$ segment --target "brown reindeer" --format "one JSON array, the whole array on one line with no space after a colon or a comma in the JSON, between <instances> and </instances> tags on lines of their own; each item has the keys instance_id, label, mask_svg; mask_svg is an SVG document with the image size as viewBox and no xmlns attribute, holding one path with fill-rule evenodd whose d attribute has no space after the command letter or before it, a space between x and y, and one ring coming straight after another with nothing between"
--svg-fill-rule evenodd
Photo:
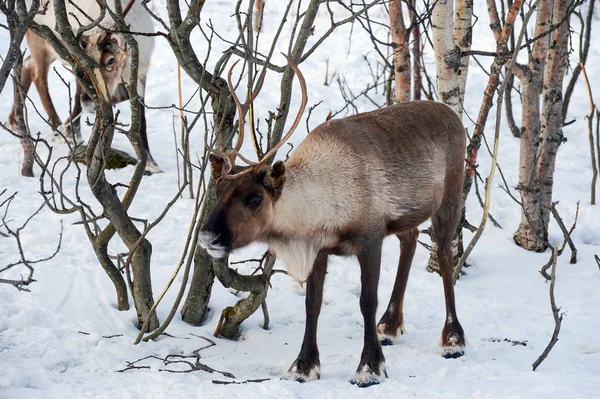
<instances>
[{"instance_id":1,"label":"brown reindeer","mask_svg":"<svg viewBox=\"0 0 600 399\"><path fill-rule=\"evenodd\" d=\"M230 153L216 152L210 155L213 178L217 180L217 204L201 234L200 244L213 257L220 258L255 241L264 242L284 263L289 273L299 281L306 281L306 322L304 339L298 356L285 377L302 381L320 378L320 363L316 334L329 255L357 256L361 270L360 308L364 318L364 347L355 377L351 382L363 387L378 383L387 377L380 343L391 344L403 331L402 303L418 234L417 226L430 218L436 235L446 301L446 318L441 339L444 358L456 358L464 353L464 333L456 315L452 273L451 240L460 217L465 146L465 133L460 120L450 108L440 103L425 101L406 102L377 110L323 123L309 134L285 163L278 161L271 167L265 163L289 137L298 124L307 102L305 82L298 68L288 60L300 79L303 99L298 115L290 131L260 162L241 167L233 165L244 137L242 120L237 144ZM395 283L389 304L380 321L376 324L377 294L383 238L394 233L400 240L401 254ZM242 105L234 95L241 119L249 102Z\"/></svg>"},{"instance_id":2,"label":"brown reindeer","mask_svg":"<svg viewBox=\"0 0 600 399\"><path fill-rule=\"evenodd\" d=\"M64 138L72 142L81 143L80 119L83 109L93 112L95 105L93 101L77 83L73 109L66 122L62 123L51 98L48 86L48 75L51 64L60 58L49 43L29 30L26 34L30 55L24 58L21 83L24 95L26 95L33 81L35 85L53 131L53 139L59 142ZM131 54L122 35L108 32L107 28L115 31L114 21L107 16L99 25L81 34L80 45L91 59L99 65L108 90L111 94L113 104L129 99L127 91L122 83L130 84L130 70ZM135 4L133 0L121 0L123 4L123 14L126 22L134 32L153 32L151 16L144 10L142 5ZM139 61L137 90L139 97L144 98L146 77L154 44L154 38L150 36L139 36L135 36L139 50ZM75 7L71 2L66 5L71 25L76 27L80 21L86 21L90 18L97 18L100 14L100 6L96 0L80 0ZM142 145L148 154L146 171L150 173L161 171L150 153L147 136L145 108L141 107L140 111L141 117L140 137ZM46 3L46 13L35 16L35 22L54 29L56 24L53 1ZM8 117L9 126L16 127L14 105Z\"/></svg>"}]
</instances>

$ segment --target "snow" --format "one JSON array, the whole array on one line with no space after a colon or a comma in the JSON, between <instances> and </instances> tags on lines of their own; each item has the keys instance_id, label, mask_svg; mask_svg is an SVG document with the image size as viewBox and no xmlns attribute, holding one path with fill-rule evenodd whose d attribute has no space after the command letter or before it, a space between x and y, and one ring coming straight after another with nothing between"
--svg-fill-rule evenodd
<instances>
[{"instance_id":1,"label":"snow","mask_svg":"<svg viewBox=\"0 0 600 399\"><path fill-rule=\"evenodd\" d=\"M579 221L572 237L578 250L578 264L570 265L568 249L557 263L556 301L565 315L557 345L535 373L530 366L547 345L554 327L546 283L538 272L550 253L531 253L515 246L511 238L521 219L519 207L494 183L491 212L503 228L489 224L469 260L472 265L456 285L457 312L468 339L465 357L449 360L442 358L439 339L445 316L441 278L425 271L428 252L419 245L408 284L404 310L406 332L396 345L383 347L389 379L379 385L362 390L349 383L358 365L363 339L362 317L359 310L360 276L356 259L331 257L318 332L322 379L303 384L280 379L297 356L304 330L304 289L290 277L276 273L268 297L271 325L263 331L260 311L244 322L237 341L212 337L222 309L240 298L215 282L207 321L202 327L186 325L177 314L167 331L171 336L133 346L137 333L134 310L118 312L113 287L93 253L76 214L57 215L44 208L23 233L23 245L29 258L45 257L54 251L62 219L65 227L61 252L51 261L37 264L31 293L19 292L9 285L0 285L0 398L128 398L149 397L272 398L438 397L513 398L598 398L600 307L600 273L592 255L600 252L600 212L589 204L590 171L586 115L589 110L588 94L580 81L573 96L569 118L577 121L564 129L568 142L559 147L554 195L565 223L570 226L580 199ZM338 29L301 67L308 83L309 105L324 101L312 113L309 126L314 127L331 111L339 110L343 103L337 84L323 85L326 58L331 73L343 74L356 94L372 80L363 54L376 61L371 41L358 25ZM172 128L177 111L163 108L147 110L150 146L164 173L145 178L129 213L153 221L177 191L177 175ZM153 246L152 275L155 296L162 290L180 257L195 201L185 198L178 201L162 223L148 237ZM8 134L0 134L0 190L19 191L9 213L14 227L21 223L41 204L38 180L19 176L22 150L18 141ZM267 382L217 386L211 380L232 381L216 372L168 373L160 360L149 359L139 363L151 368L120 372L130 362L150 355L189 354L207 344L200 336L214 339L217 345L200 351L201 361L212 368L234 374L237 380L271 378ZM147 104L155 107L177 103L176 61L165 40L158 39L148 79ZM384 312L395 277L400 246L394 237L384 241L378 316ZM510 187L517 184L519 143L503 124L499 161ZM202 12L203 22L211 21L221 34L230 39L235 35L232 5L226 2L207 2ZM473 62L469 71L466 114L475 120L488 76ZM493 51L494 44L483 2L476 2L477 23L473 48ZM262 118L278 104L278 75L270 71L256 106ZM274 0L265 5L264 39L273 35L284 9ZM61 116L66 116L68 92L53 71L50 90ZM600 49L591 46L587 69L592 86L600 80ZM0 266L16 260L16 249L10 239L0 237ZM0 96L0 115L7 116L12 102L12 86L9 82ZM323 6L309 47L328 27L330 17ZM158 308L159 320L165 320L177 293L172 288ZM255 245L234 253L232 261L259 256L265 248ZM469 222L478 224L481 210L473 193L467 205ZM49 129L29 106L31 128L46 135ZM203 151L203 126L192 134L192 153ZM209 63L210 72L226 44L215 38ZM106 173L111 181L128 181L132 167ZM563 235L553 221L549 237L553 244L561 244ZM491 161L484 148L480 153L480 171L486 175ZM194 42L202 60L208 45L198 32ZM8 32L0 29L0 54L8 49ZM304 121L290 141L298 144L306 134ZM196 85L183 76L184 97L192 94ZM114 147L132 152L124 137L116 136ZM82 196L97 209L86 183L82 182ZM288 21L279 50L284 51L292 24ZM375 108L368 99L359 100L360 111ZM495 107L488 121L487 135L492 138ZM111 253L123 252L123 243L111 244ZM120 105L123 121L130 116L127 104ZM386 19L381 8L371 12L372 17ZM275 51L274 63L284 65L284 58ZM380 104L384 102L381 90L372 97ZM36 90L29 91L35 104L40 105ZM154 5L164 17L163 0ZM68 78L68 72L57 63L56 70ZM238 270L249 273L251 265L242 264ZM474 126L465 115L465 124L471 133ZM19 269L1 277L19 277ZM503 340L526 341L526 347ZM88 138L91 128L83 126L83 136ZM199 108L197 95L189 106ZM64 147L56 147L56 154L66 154ZM430 53L428 71L434 70ZM260 45L268 49L268 40Z\"/></svg>"}]
</instances>

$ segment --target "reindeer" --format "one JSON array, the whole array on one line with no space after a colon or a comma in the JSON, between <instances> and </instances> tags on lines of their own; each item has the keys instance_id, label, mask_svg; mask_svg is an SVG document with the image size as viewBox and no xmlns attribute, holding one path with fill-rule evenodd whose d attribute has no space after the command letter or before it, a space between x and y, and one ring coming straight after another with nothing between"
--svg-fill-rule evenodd
<instances>
[{"instance_id":1,"label":"reindeer","mask_svg":"<svg viewBox=\"0 0 600 399\"><path fill-rule=\"evenodd\" d=\"M242 105L232 89L230 69L228 80L240 117L239 136L233 150L226 153L213 150L209 157L212 168L212 176L217 182L217 203L201 233L200 244L214 258L224 257L232 251L257 241L265 243L282 261L291 275L300 282L306 282L306 327L300 353L284 377L302 382L320 378L320 364L316 331L329 255L357 256L361 269L360 309L364 319L364 347L353 383L363 387L378 383L387 378L381 344L392 344L403 331L403 298L418 236L417 226L431 218L437 242L446 303L446 317L441 339L442 354L446 359L463 356L465 343L464 333L456 315L454 291L451 277L453 266L451 241L461 214L465 140L465 133L460 120L450 108L440 103L425 101L406 102L340 119L327 121L311 131L286 162L277 161L270 167L266 162L289 137L297 126L307 103L306 84L300 70L287 58L299 79L302 90L302 104L293 125L281 141L257 163L252 162L246 167L235 166L236 155L247 162L239 153L244 135L243 114L257 93ZM401 253L394 287L388 307L376 326L377 294L383 238L392 234L399 238Z\"/></svg>"},{"instance_id":2,"label":"reindeer","mask_svg":"<svg viewBox=\"0 0 600 399\"><path fill-rule=\"evenodd\" d=\"M61 140L63 136L68 140L77 143L82 141L80 129L80 117L84 108L88 111L94 111L94 102L77 83L73 109L67 121L63 124L53 104L48 87L48 74L51 64L60 58L50 44L31 31L27 31L26 37L30 53L23 62L21 84L24 95L26 95L33 81L35 85L53 131L53 139ZM108 90L112 95L113 104L129 99L128 94L122 83L130 84L130 72L131 54L122 35L109 32L116 29L114 22L108 15L101 23L81 35L80 44L90 58L99 65ZM121 0L123 4L123 15L132 32L153 32L153 27L151 18L141 5L135 4L133 0ZM69 1L66 6L70 24L75 27L97 18L101 15L100 3L95 0L79 0L76 7ZM154 36L135 36L139 49L139 62L137 92L140 97L144 99L146 78L151 56L154 46ZM145 109L141 107L141 119L140 136L141 142L148 155L146 171L150 173L161 171L150 152L147 136ZM38 24L45 25L54 30L56 23L53 1L41 2L47 8L45 13L37 15L34 20ZM14 105L8 118L8 126L16 126Z\"/></svg>"}]
</instances>

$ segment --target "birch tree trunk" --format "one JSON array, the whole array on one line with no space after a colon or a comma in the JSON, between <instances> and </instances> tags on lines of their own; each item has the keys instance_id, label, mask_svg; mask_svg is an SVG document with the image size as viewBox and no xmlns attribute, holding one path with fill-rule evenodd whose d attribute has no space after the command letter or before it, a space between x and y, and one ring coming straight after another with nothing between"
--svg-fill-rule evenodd
<instances>
[{"instance_id":1,"label":"birch tree trunk","mask_svg":"<svg viewBox=\"0 0 600 399\"><path fill-rule=\"evenodd\" d=\"M521 222L513 238L516 244L526 249L541 252L547 248L547 238L541 216L541 206L539 202L539 185L536 165L538 156L540 137L540 102L544 69L547 53L549 36L540 39L535 42L527 66L519 66L514 72L521 82L522 88L522 123L520 143L519 186L523 204ZM548 29L552 15L552 2L548 1L539 2L539 7L537 11L535 35L539 35Z\"/></svg>"},{"instance_id":2,"label":"birch tree trunk","mask_svg":"<svg viewBox=\"0 0 600 399\"><path fill-rule=\"evenodd\" d=\"M394 92L394 103L410 101L411 91L411 85L410 56L407 32L403 17L402 3L401 0L390 0L389 7L389 14L393 53L393 59L395 83Z\"/></svg>"},{"instance_id":3,"label":"birch tree trunk","mask_svg":"<svg viewBox=\"0 0 600 399\"><path fill-rule=\"evenodd\" d=\"M470 51L472 42L472 30L473 0L456 0L456 7L454 19L454 40L455 44L460 50L462 52ZM459 101L461 105L459 108L458 114L462 121L465 90L468 72L469 61L470 57L468 56L460 57L460 65L457 72L458 85L459 89Z\"/></svg>"},{"instance_id":4,"label":"birch tree trunk","mask_svg":"<svg viewBox=\"0 0 600 399\"><path fill-rule=\"evenodd\" d=\"M435 5L431 16L433 36L433 45L436 63L436 77L439 100L447 105L455 111L459 116L462 115L460 102L460 91L457 72L461 65L460 49L455 44L453 38L454 23L453 20L453 0L438 0Z\"/></svg>"},{"instance_id":5,"label":"birch tree trunk","mask_svg":"<svg viewBox=\"0 0 600 399\"><path fill-rule=\"evenodd\" d=\"M432 14L433 42L436 61L436 67L438 99L453 109L462 120L463 114L463 103L468 70L469 56L462 57L460 52L470 50L472 38L471 31L471 22L473 10L473 0L457 0L455 13L452 0L439 0L435 4ZM453 259L455 263L459 260L463 252L462 223L459 223L452 242L452 249ZM431 238L431 248L427 271L441 273L439 262L437 258L437 243L432 229ZM463 204L461 221L464 220L465 209Z\"/></svg>"},{"instance_id":6,"label":"birch tree trunk","mask_svg":"<svg viewBox=\"0 0 600 399\"><path fill-rule=\"evenodd\" d=\"M544 77L543 104L541 123L542 142L540 146L540 153L537 164L540 192L540 201L549 206L552 202L553 180L557 150L564 140L562 131L563 123L562 110L563 88L563 82L568 63L568 24L569 0L555 0L552 19L554 24L567 18L551 35L547 61ZM541 218L546 236L547 234L550 216L550 211L546 206L541 206Z\"/></svg>"},{"instance_id":7,"label":"birch tree trunk","mask_svg":"<svg viewBox=\"0 0 600 399\"><path fill-rule=\"evenodd\" d=\"M420 26L417 19L416 4L416 0L408 0L409 10L409 15L411 23L412 43L412 63L413 69L412 73L413 77L413 100L420 100L422 91L421 64L421 53Z\"/></svg>"}]
</instances>

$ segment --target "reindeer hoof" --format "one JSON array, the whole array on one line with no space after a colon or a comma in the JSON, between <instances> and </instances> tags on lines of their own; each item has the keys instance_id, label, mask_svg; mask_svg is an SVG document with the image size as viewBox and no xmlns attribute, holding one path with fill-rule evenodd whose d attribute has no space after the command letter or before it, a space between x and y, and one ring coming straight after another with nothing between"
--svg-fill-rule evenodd
<instances>
[{"instance_id":1,"label":"reindeer hoof","mask_svg":"<svg viewBox=\"0 0 600 399\"><path fill-rule=\"evenodd\" d=\"M455 332L449 333L443 332L442 345L442 357L449 359L453 359L458 358L464 355L465 345L465 341L464 334L459 324L458 327L454 327ZM443 329L446 330L446 327Z\"/></svg>"},{"instance_id":2,"label":"reindeer hoof","mask_svg":"<svg viewBox=\"0 0 600 399\"><path fill-rule=\"evenodd\" d=\"M350 383L360 388L364 388L379 384L387 379L388 376L383 363L379 366L380 371L379 375L374 373L368 365L364 365L356 374L354 378L350 380Z\"/></svg>"},{"instance_id":3,"label":"reindeer hoof","mask_svg":"<svg viewBox=\"0 0 600 399\"><path fill-rule=\"evenodd\" d=\"M399 336L403 335L406 332L403 324L394 331L390 332L388 327L386 323L382 323L377 326L377 332L379 341L382 346L390 346L399 343Z\"/></svg>"},{"instance_id":4,"label":"reindeer hoof","mask_svg":"<svg viewBox=\"0 0 600 399\"><path fill-rule=\"evenodd\" d=\"M305 383L311 381L320 379L320 367L316 365L311 368L307 370L302 370L298 367L297 360L290 368L286 374L280 378L283 380L288 380L295 381L301 383Z\"/></svg>"},{"instance_id":5,"label":"reindeer hoof","mask_svg":"<svg viewBox=\"0 0 600 399\"><path fill-rule=\"evenodd\" d=\"M462 357L464 354L464 347L460 347L456 346L458 347L447 347L442 350L442 357L446 358L447 359L454 359Z\"/></svg>"},{"instance_id":6,"label":"reindeer hoof","mask_svg":"<svg viewBox=\"0 0 600 399\"><path fill-rule=\"evenodd\" d=\"M148 160L145 168L144 175L149 176L156 173L162 173L162 172L159 166L156 162L152 160Z\"/></svg>"}]
</instances>

